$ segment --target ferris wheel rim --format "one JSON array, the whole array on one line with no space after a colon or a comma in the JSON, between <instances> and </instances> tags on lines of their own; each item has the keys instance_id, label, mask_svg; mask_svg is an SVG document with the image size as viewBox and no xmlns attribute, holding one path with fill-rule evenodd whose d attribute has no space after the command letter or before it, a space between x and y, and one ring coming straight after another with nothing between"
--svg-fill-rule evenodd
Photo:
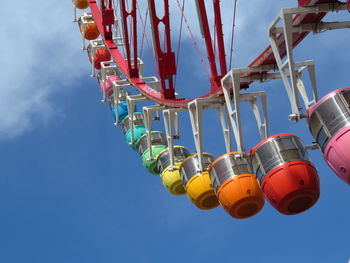
<instances>
[{"instance_id":1,"label":"ferris wheel rim","mask_svg":"<svg viewBox=\"0 0 350 263\"><path fill-rule=\"evenodd\" d=\"M96 0L89 0L89 7L90 7L92 16L93 16L100 33L103 42L110 53L115 62L116 61L127 81L144 96L148 99L160 105L168 107L179 108L187 108L189 103L195 99L204 98L209 98L221 96L224 94L220 86L216 84L220 80L212 80L211 84L215 85L208 85L210 88L209 92L189 99L181 98L181 94L176 94L178 97L169 99L162 96L161 92L156 90L143 81L141 77L133 77L128 75L126 61L125 57L120 51L113 41L105 38L104 31L104 26L102 20L101 12Z\"/></svg>"},{"instance_id":2,"label":"ferris wheel rim","mask_svg":"<svg viewBox=\"0 0 350 263\"><path fill-rule=\"evenodd\" d=\"M190 99L180 98L166 98L160 93L162 92L156 90L143 81L141 77L135 77L129 76L125 58L119 50L112 40L106 40L104 33L104 24L103 26L101 11L97 3L97 0L88 0L92 15L94 18L101 35L102 39L111 55L121 69L125 78L129 81L130 85L136 89L144 96L148 99L162 106L178 108L187 108L188 104L192 101L199 98L209 98L222 96L223 92L220 85L220 78L223 76L218 76L214 79L210 79L210 91L206 94L197 96ZM273 57L271 46L269 46L247 66L249 67L257 67L266 64L276 63ZM325 0L299 0L299 6L306 6L326 2ZM299 33L299 36L294 40L293 47L297 45L306 37L307 33ZM325 14L321 12L315 18L315 20L321 20ZM249 87L250 82L242 84L241 88L245 89ZM298 15L300 22L306 17L302 15ZM285 57L285 52L280 55ZM181 96L181 94L177 94L175 95ZM336 0L332 1L336 3Z\"/></svg>"}]
</instances>

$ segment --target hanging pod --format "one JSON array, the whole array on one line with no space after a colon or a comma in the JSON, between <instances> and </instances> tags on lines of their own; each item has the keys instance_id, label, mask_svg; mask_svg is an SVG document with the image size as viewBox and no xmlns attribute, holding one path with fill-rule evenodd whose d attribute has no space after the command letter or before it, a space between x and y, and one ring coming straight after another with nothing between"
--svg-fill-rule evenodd
<instances>
[{"instance_id":1,"label":"hanging pod","mask_svg":"<svg viewBox=\"0 0 350 263\"><path fill-rule=\"evenodd\" d=\"M279 134L269 137L261 142L251 150L252 166L267 200L281 213L288 215L300 213L310 208L315 204L319 197L320 191L318 175L316 170L309 159L308 154L301 140L296 135L288 134Z\"/></svg>"},{"instance_id":2,"label":"hanging pod","mask_svg":"<svg viewBox=\"0 0 350 263\"><path fill-rule=\"evenodd\" d=\"M105 92L105 94L106 97L110 97L113 93L113 81L121 80L120 79L120 77L115 75L109 75L111 76L107 76L105 80L105 85L101 79L99 82L99 86L102 93ZM104 84L105 86L105 91L104 90Z\"/></svg>"},{"instance_id":3,"label":"hanging pod","mask_svg":"<svg viewBox=\"0 0 350 263\"><path fill-rule=\"evenodd\" d=\"M114 98L112 97L113 93L113 82L121 79L120 78L120 77L116 75L111 75L107 76L105 80L105 85L101 79L101 75L100 72L97 76L99 82L99 86L102 93L105 93L105 97L108 98L109 104L113 118L116 120L117 114L116 106L114 103ZM118 108L118 123L120 123L128 114L128 104L126 100L127 95L131 94L129 92L124 90L120 90L118 100L119 102L117 106ZM136 106L135 104L134 111L136 111Z\"/></svg>"},{"instance_id":4,"label":"hanging pod","mask_svg":"<svg viewBox=\"0 0 350 263\"><path fill-rule=\"evenodd\" d=\"M209 164L215 160L214 156L208 153L203 153L203 172L200 171L199 167L199 162L198 153L191 155L184 160L180 166L180 174L182 183L186 191L187 195L196 206L201 209L211 209L217 207L219 203L214 191L212 184L210 180L208 169Z\"/></svg>"},{"instance_id":5,"label":"hanging pod","mask_svg":"<svg viewBox=\"0 0 350 263\"><path fill-rule=\"evenodd\" d=\"M105 88L103 82L104 81L99 80L99 84L101 92L105 92L105 97L109 98L111 112L114 119L115 121L117 116L116 106L114 103L113 97L111 97L113 94L113 81L120 80L120 77L115 75L111 75L106 77L105 84ZM118 122L121 122L128 114L128 105L126 101L126 96L130 93L124 90L120 90L119 95L118 101L120 101L117 106L118 108ZM136 108L136 106L135 105L134 112Z\"/></svg>"},{"instance_id":6,"label":"hanging pod","mask_svg":"<svg viewBox=\"0 0 350 263\"><path fill-rule=\"evenodd\" d=\"M120 103L119 101L117 108L118 106L118 118L119 120L123 120L128 114L128 105L126 101L121 101ZM116 106L112 106L111 108L111 112L114 119L115 121L116 119Z\"/></svg>"},{"instance_id":7,"label":"hanging pod","mask_svg":"<svg viewBox=\"0 0 350 263\"><path fill-rule=\"evenodd\" d=\"M121 124L125 137L127 143L132 149L137 150L137 143L140 139L146 132L145 126L144 123L144 116L142 112L135 112L133 115L133 133L134 139L132 142L131 133L131 121L128 114L121 122Z\"/></svg>"},{"instance_id":8,"label":"hanging pod","mask_svg":"<svg viewBox=\"0 0 350 263\"><path fill-rule=\"evenodd\" d=\"M224 208L232 217L240 219L251 217L259 212L264 207L264 197L258 181L256 177L252 172L249 162L244 158L236 158L238 152L232 152L224 155L215 160L212 164L209 165L209 171L211 180L216 194L220 203Z\"/></svg>"},{"instance_id":9,"label":"hanging pod","mask_svg":"<svg viewBox=\"0 0 350 263\"><path fill-rule=\"evenodd\" d=\"M150 136L151 136L151 140L152 154L150 154L150 150L148 146L146 133L139 140L137 144L138 144L138 150L141 156L142 161L143 165L147 168L150 173L155 174L159 174L159 171L157 165L157 156L158 156L160 152L167 148L167 140L165 134L159 131L151 131Z\"/></svg>"},{"instance_id":10,"label":"hanging pod","mask_svg":"<svg viewBox=\"0 0 350 263\"><path fill-rule=\"evenodd\" d=\"M164 149L157 157L157 164L160 175L163 185L167 188L169 192L175 195L180 195L185 194L185 190L182 184L180 174L180 167L184 159L191 155L189 151L185 147L181 146L173 146L174 158L174 165L175 166L171 167L171 162L170 157L169 148Z\"/></svg>"},{"instance_id":11,"label":"hanging pod","mask_svg":"<svg viewBox=\"0 0 350 263\"><path fill-rule=\"evenodd\" d=\"M332 169L336 174L339 177L348 184L350 184L350 87L339 89L328 94L308 109L307 116L310 131L322 152L323 152L325 161Z\"/></svg>"},{"instance_id":12,"label":"hanging pod","mask_svg":"<svg viewBox=\"0 0 350 263\"><path fill-rule=\"evenodd\" d=\"M81 9L85 9L89 7L89 4L88 0L73 0L73 3L76 8Z\"/></svg>"},{"instance_id":13,"label":"hanging pod","mask_svg":"<svg viewBox=\"0 0 350 263\"><path fill-rule=\"evenodd\" d=\"M95 54L92 54L91 49L91 44L89 44L87 48L88 56L91 64L93 60L95 69L100 70L101 68L101 62L108 61L111 59L111 56L109 52L106 48L97 48Z\"/></svg>"},{"instance_id":14,"label":"hanging pod","mask_svg":"<svg viewBox=\"0 0 350 263\"><path fill-rule=\"evenodd\" d=\"M97 38L100 34L97 26L92 15L87 15L86 13L79 17L78 22L79 28L81 33L86 40L93 40Z\"/></svg>"}]
</instances>

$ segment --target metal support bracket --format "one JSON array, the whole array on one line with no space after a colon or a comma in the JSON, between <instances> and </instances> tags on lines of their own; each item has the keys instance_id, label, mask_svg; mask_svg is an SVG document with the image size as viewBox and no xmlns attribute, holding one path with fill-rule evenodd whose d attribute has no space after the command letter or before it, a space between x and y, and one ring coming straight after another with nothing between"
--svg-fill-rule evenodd
<instances>
[{"instance_id":1,"label":"metal support bracket","mask_svg":"<svg viewBox=\"0 0 350 263\"><path fill-rule=\"evenodd\" d=\"M223 134L225 142L226 151L230 153L232 146L231 134L232 134L230 126L227 123L222 109L224 102L223 97L217 97L215 98L199 98L192 101L188 104L188 108L190 116L193 135L196 149L199 159L199 168L202 173L203 169L203 160L202 153L203 155L202 122L202 116L203 110L211 108L216 109L218 112L220 120L222 126Z\"/></svg>"},{"instance_id":2,"label":"metal support bracket","mask_svg":"<svg viewBox=\"0 0 350 263\"><path fill-rule=\"evenodd\" d=\"M86 26L89 24L93 24L95 23L93 18L92 14L87 12L82 14L78 20L76 18L76 7L75 10L75 17L74 22L79 22L78 24L79 28L81 26L82 41L82 50L86 50L86 43L84 35L85 29L86 31Z\"/></svg>"},{"instance_id":3,"label":"metal support bracket","mask_svg":"<svg viewBox=\"0 0 350 263\"><path fill-rule=\"evenodd\" d=\"M248 68L243 68L239 69L232 69L221 79L222 87L225 99L226 109L228 113L229 119L235 138L239 155L243 157L244 153L244 148L242 132L241 116L240 107L241 102L249 102L257 122L259 132L261 139L267 138L269 133L268 130L268 120L267 107L266 96L265 92L240 93L241 74L247 74L253 72L259 72L260 69L256 69ZM261 112L258 105L258 98L260 98L262 113ZM261 117L263 114L263 118Z\"/></svg>"},{"instance_id":4,"label":"metal support bracket","mask_svg":"<svg viewBox=\"0 0 350 263\"><path fill-rule=\"evenodd\" d=\"M77 22L77 17L76 19L77 13L76 9L77 9L75 5L75 1L73 0L72 0L73 6L73 11L74 9L73 14L74 18L73 16L73 22Z\"/></svg>"},{"instance_id":5,"label":"metal support bracket","mask_svg":"<svg viewBox=\"0 0 350 263\"><path fill-rule=\"evenodd\" d=\"M180 138L179 131L179 117L178 115L180 111L185 111L188 109L178 108L174 108L170 109L167 109L163 110L163 116L166 135L167 138L168 148L170 159L170 166L169 170L172 171L174 170L175 161L174 159L174 155L173 140L176 139L178 140Z\"/></svg>"},{"instance_id":6,"label":"metal support bracket","mask_svg":"<svg viewBox=\"0 0 350 263\"><path fill-rule=\"evenodd\" d=\"M91 77L96 77L95 68L94 64L95 60L96 52L98 48L106 48L104 43L102 39L99 39L95 40L91 40L90 43L90 54L89 54L91 57Z\"/></svg>"},{"instance_id":7,"label":"metal support bracket","mask_svg":"<svg viewBox=\"0 0 350 263\"><path fill-rule=\"evenodd\" d=\"M130 121L130 127L131 131L130 133L131 137L131 141L130 144L134 144L134 121L133 123L134 117L134 112L135 104L138 102L145 101L149 100L147 98L140 94L136 95L128 95L127 94L126 99L128 106L128 117Z\"/></svg>"},{"instance_id":8,"label":"metal support bracket","mask_svg":"<svg viewBox=\"0 0 350 263\"><path fill-rule=\"evenodd\" d=\"M120 75L119 66L112 60L110 61L101 62L100 81L103 85L102 94L103 95L102 102L106 102L106 80L107 76L114 75L120 77Z\"/></svg>"},{"instance_id":9,"label":"metal support bracket","mask_svg":"<svg viewBox=\"0 0 350 263\"><path fill-rule=\"evenodd\" d=\"M159 120L159 117L153 118L153 112L157 112L155 113L159 114L159 112L167 108L164 106L156 105L152 105L154 106L144 106L143 108L144 120L146 131L147 143L149 151L149 156L148 161L151 161L152 157L152 145L151 140L152 122L154 120Z\"/></svg>"},{"instance_id":10,"label":"metal support bracket","mask_svg":"<svg viewBox=\"0 0 350 263\"><path fill-rule=\"evenodd\" d=\"M91 66L92 68L91 73L91 77L96 77L95 69L94 64L95 60L96 52L98 48L106 48L106 47L102 39L97 39L95 40L91 40L90 43L90 52L89 50L91 57ZM122 40L122 38L113 38L113 39L117 44L118 42L118 41ZM116 45L119 46L123 44L121 44Z\"/></svg>"},{"instance_id":11,"label":"metal support bracket","mask_svg":"<svg viewBox=\"0 0 350 263\"><path fill-rule=\"evenodd\" d=\"M127 79L124 79L122 80L113 81L113 95L114 105L119 105L117 104L121 101L119 99L120 95L120 91L124 90L124 89L133 87L129 82ZM160 91L159 90L159 82L157 78L153 76L149 77L145 77L141 80L147 83L156 90ZM118 112L118 107L116 107L116 120L114 124L117 125L119 124L119 120L118 116L119 110ZM146 101L147 100L144 96L140 94L141 95L137 95L142 97L142 101ZM128 112L130 107L129 102L128 101ZM143 68L144 67L139 67L140 71L138 72L141 72L141 68ZM131 131L133 137L133 130L132 132ZM157 116L159 117L159 113Z\"/></svg>"},{"instance_id":12,"label":"metal support bracket","mask_svg":"<svg viewBox=\"0 0 350 263\"><path fill-rule=\"evenodd\" d=\"M305 14L317 14L321 12L337 12L347 10L347 3L341 2L336 2L332 3L323 3L308 7L286 8L281 10L269 27L268 32L269 39L276 63L291 104L292 113L289 119L297 121L304 116L301 112L302 108L300 105L299 96L299 92L303 100L306 109L317 101L317 91L314 64L308 64L306 68L302 67L297 70L297 65L294 61L293 50L293 33L311 32L316 33L324 32L326 30L346 28L350 28L350 21L334 22L305 23L300 25L296 25L293 23L296 15ZM308 70L311 82L313 95L313 99L309 100L303 83L301 79L301 73L304 69ZM286 57L282 62L282 51L279 47L281 35L285 36L284 37ZM282 27L277 26L281 21Z\"/></svg>"}]
</instances>

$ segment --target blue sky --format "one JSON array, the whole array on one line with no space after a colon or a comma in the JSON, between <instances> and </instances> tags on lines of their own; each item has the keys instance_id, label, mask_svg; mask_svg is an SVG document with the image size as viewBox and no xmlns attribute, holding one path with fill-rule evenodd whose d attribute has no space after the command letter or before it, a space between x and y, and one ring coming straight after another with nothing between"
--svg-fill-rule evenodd
<instances>
[{"instance_id":1,"label":"blue sky","mask_svg":"<svg viewBox=\"0 0 350 263\"><path fill-rule=\"evenodd\" d=\"M321 197L314 207L302 214L291 216L281 215L267 203L259 214L246 220L234 220L221 207L208 211L199 210L184 196L172 196L163 187L158 176L148 174L141 164L140 157L126 145L120 128L112 125L112 117L106 105L100 102L101 97L96 80L89 77L90 66L86 54L80 51L81 40L77 26L71 22L73 10L70 1L59 3L44 1L33 3L20 0L16 9L6 3L0 11L2 30L1 41L6 43L2 57L0 100L0 262L8 263L27 262L39 263L100 262L225 262L347 262L350 257L349 241L350 195L349 187L334 175L324 162L320 152L311 152L311 157L318 170L321 182ZM318 84L321 97L334 89L349 86L348 72L350 57L347 47L350 39L348 30L340 30L309 37L296 50L296 60L315 59ZM267 4L257 0L240 3L237 20L235 66L245 66L267 46L267 27L281 7L294 7L296 1L290 0ZM288 121L289 106L281 81L273 81L262 85L254 84L251 90L268 90L268 96L271 134L290 132L298 135L307 143L313 141L303 120L297 125ZM178 86L190 93L208 85L197 58L188 37L184 37ZM219 123L213 112L209 111L204 115L204 149L218 157L225 152ZM246 147L250 148L259 142L252 115L248 112L245 116ZM181 118L182 136L179 143L195 151L188 117L185 113ZM232 19L230 12L225 9L224 18ZM257 20L257 9L261 18Z\"/></svg>"}]
</instances>

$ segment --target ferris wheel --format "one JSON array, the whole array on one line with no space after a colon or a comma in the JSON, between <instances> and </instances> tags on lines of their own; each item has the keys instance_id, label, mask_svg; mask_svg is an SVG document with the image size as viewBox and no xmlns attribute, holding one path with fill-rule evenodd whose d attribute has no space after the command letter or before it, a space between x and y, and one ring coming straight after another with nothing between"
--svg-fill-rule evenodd
<instances>
[{"instance_id":1,"label":"ferris wheel","mask_svg":"<svg viewBox=\"0 0 350 263\"><path fill-rule=\"evenodd\" d=\"M234 30L237 0L232 1L233 11L230 52L226 52L220 0L194 0L196 9L191 13L198 18L199 29L203 39L196 41L185 13L185 1L174 0L170 6L168 0L159 1L148 0L146 8L140 8L141 0L73 0L74 16L82 35L82 49L86 51L91 64L91 75L97 78L102 95L102 101L109 105L116 125L121 126L127 143L131 149L139 152L143 164L150 174L160 175L161 181L171 194L178 195L186 194L196 207L203 209L212 209L220 205L234 218L244 219L255 215L263 208L265 199L279 212L286 215L298 214L312 207L318 200L320 193L319 177L316 168L309 158L308 150L320 149L326 162L338 177L350 185L350 87L337 89L320 99L318 95L314 61L295 61L292 49L303 41L309 34L350 27L350 21L323 22L323 18L329 13L338 13L350 10L350 0L344 2L335 0L298 0L298 7L282 9L268 28L268 37L270 44L254 61L244 68L231 68ZM208 89L194 98L185 98L183 92L190 87L179 87L176 83L179 47L175 53L170 13L177 13L181 19L178 45L181 41L181 34L186 28L208 76ZM274 79L281 79L292 109L288 119L296 122L305 118L308 124L308 128L315 141L306 145L298 136L287 132L273 135L269 134L267 91L250 92L249 87L254 82L262 83ZM203 151L203 112L208 109L216 110L220 121L226 151L218 158ZM242 128L245 124L241 116L241 103L250 103L261 139L252 149L248 150L244 147ZM196 152L192 154L186 147L175 144L181 135L179 114L189 114ZM143 46L152 42L154 65L146 65L141 57ZM163 131L152 130L153 122L161 119L165 122ZM145 76L146 68L154 66L157 76ZM198 45L204 45L206 52L205 57L200 50ZM307 73L310 85L305 84L304 78ZM233 139L238 149L232 150ZM89 9L81 12L77 18L77 10ZM175 6L177 10L170 9Z\"/></svg>"}]
</instances>

